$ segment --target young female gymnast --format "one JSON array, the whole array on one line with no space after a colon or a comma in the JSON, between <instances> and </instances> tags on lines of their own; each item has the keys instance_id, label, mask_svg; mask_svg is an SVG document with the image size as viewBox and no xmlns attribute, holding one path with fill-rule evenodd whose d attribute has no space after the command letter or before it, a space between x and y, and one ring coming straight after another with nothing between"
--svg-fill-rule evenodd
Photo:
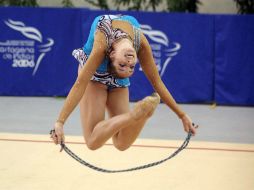
<instances>
[{"instance_id":1,"label":"young female gymnast","mask_svg":"<svg viewBox=\"0 0 254 190\"><path fill-rule=\"evenodd\" d=\"M114 146L120 150L125 150L131 146L138 136L148 119L153 113L160 101L160 98L171 108L182 121L185 132L191 131L193 135L196 133L195 129L189 116L182 111L173 98L163 83L160 77L155 63L152 54L150 46L146 38L140 29L139 23L133 16L106 15L96 17L92 25L88 39L83 49L78 49L73 51L73 55L80 62L78 76L65 101L64 105L54 126L54 132L50 135L56 145L64 141L64 135L63 126L68 117L77 105L80 104L81 120L84 138L88 148L94 150L103 146L108 139L112 138ZM128 86L130 85L129 78L133 73L138 58L142 69L156 92L152 95L147 97L136 103L132 110L129 109L129 95ZM109 118L105 120L105 112L106 108L108 112Z\"/></svg>"}]
</instances>

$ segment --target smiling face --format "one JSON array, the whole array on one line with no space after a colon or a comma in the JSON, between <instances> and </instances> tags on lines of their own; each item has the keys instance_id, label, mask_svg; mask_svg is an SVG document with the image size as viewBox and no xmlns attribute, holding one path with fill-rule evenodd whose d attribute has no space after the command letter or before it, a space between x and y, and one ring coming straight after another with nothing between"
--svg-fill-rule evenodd
<instances>
[{"instance_id":1,"label":"smiling face","mask_svg":"<svg viewBox=\"0 0 254 190\"><path fill-rule=\"evenodd\" d=\"M129 77L134 73L134 69L137 61L137 55L135 49L131 46L129 47L119 47L114 50L110 53L111 65L111 73L117 77L120 78L125 78Z\"/></svg>"}]
</instances>

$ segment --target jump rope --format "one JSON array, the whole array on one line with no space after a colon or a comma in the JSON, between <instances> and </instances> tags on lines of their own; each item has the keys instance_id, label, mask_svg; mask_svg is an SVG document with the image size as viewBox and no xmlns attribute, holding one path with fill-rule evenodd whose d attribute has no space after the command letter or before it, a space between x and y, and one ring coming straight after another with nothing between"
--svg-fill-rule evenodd
<instances>
[{"instance_id":1,"label":"jump rope","mask_svg":"<svg viewBox=\"0 0 254 190\"><path fill-rule=\"evenodd\" d=\"M125 169L114 170L101 168L89 163L86 161L82 159L69 149L63 142L60 144L62 149L70 156L81 164L91 169L95 170L99 172L108 173L116 173L129 172L139 170L141 170L156 166L174 157L180 152L185 149L188 145L192 136L193 136L191 132L192 131L189 131L186 138L185 139L181 146L174 152L167 157L161 160L153 162L139 166ZM50 132L51 136L54 132L55 134L55 130L51 130ZM198 128L198 125L195 125L193 122L192 125L196 128Z\"/></svg>"}]
</instances>

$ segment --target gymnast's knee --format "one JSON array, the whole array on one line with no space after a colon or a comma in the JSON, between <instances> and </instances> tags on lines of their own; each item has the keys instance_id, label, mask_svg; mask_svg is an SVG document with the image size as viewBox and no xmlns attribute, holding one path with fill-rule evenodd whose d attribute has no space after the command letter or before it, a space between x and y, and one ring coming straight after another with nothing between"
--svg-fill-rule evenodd
<instances>
[{"instance_id":1,"label":"gymnast's knee","mask_svg":"<svg viewBox=\"0 0 254 190\"><path fill-rule=\"evenodd\" d=\"M102 145L97 143L96 141L90 140L86 140L86 144L87 148L91 150L95 150L99 149Z\"/></svg>"},{"instance_id":2,"label":"gymnast's knee","mask_svg":"<svg viewBox=\"0 0 254 190\"><path fill-rule=\"evenodd\" d=\"M116 142L113 143L116 149L118 149L120 151L124 151L128 149L131 145L123 142L118 142L120 141Z\"/></svg>"}]
</instances>

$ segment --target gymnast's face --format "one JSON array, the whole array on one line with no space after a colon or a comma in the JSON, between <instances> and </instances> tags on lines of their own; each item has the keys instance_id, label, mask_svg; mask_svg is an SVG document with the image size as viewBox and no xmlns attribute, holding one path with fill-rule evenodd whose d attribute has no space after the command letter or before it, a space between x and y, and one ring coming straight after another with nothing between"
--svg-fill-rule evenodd
<instances>
[{"instance_id":1,"label":"gymnast's face","mask_svg":"<svg viewBox=\"0 0 254 190\"><path fill-rule=\"evenodd\" d=\"M125 78L129 77L134 73L134 69L137 61L137 55L135 49L131 46L127 47L119 47L115 49L110 53L111 65L111 73L117 77L120 78Z\"/></svg>"}]
</instances>

